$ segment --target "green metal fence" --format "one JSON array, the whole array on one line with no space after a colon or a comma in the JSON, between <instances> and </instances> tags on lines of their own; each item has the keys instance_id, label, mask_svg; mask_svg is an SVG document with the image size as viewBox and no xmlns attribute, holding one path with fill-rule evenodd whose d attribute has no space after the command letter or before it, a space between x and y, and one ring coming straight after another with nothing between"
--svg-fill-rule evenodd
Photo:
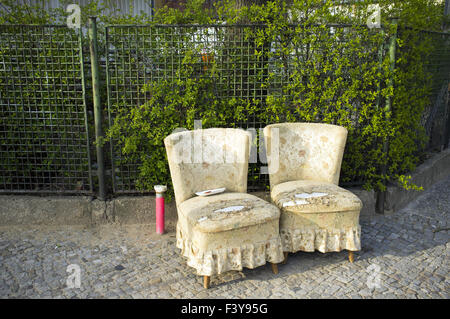
<instances>
[{"instance_id":1,"label":"green metal fence","mask_svg":"<svg viewBox=\"0 0 450 319\"><path fill-rule=\"evenodd\" d=\"M285 95L284 87L298 58L309 55L308 47L291 45L289 54L282 53L286 45L275 40L258 44L258 50L271 54L257 54L255 40L247 36L246 32L250 27L254 31L265 26L183 25L163 25L149 26L121 25L105 27L106 42L101 44L98 55L89 54L82 34L62 26L0 26L0 132L2 140L0 151L0 192L19 193L23 192L40 193L95 193L104 199L105 194L137 193L136 182L139 172L139 162L123 157L118 143L112 140L103 160L102 147L94 143L101 135L101 130L112 123L118 110L145 103L148 96L140 90L148 82L175 78L187 51L193 47L199 50L198 63L194 67L200 73L209 67L212 57L220 75L214 79L214 95L225 99L236 98L258 101L261 111L251 116L244 122L232 123L237 127L255 129L255 138L259 133L258 129L272 122L261 118L267 96ZM423 115L423 124L430 138L428 149L441 148L448 143L450 132L450 112L447 99L447 89L450 78L450 35L434 32L422 32L423 37L437 44L427 66L432 73L433 95ZM361 38L361 45L368 48L362 57L354 56L339 45L355 37L352 25L330 25L320 31L324 34L335 34L337 40L333 48L334 54L347 55L352 64L342 69L343 74L361 63L377 64L389 51L389 38L383 45ZM257 145L252 151L249 172L249 189L257 189L268 185L268 175L264 174L265 156L259 156ZM100 64L100 71L94 65L94 86L97 90L96 101L92 102L86 82L90 75L86 62L92 65L93 59ZM358 106L363 102L359 96L350 102L357 107L348 116L355 120L355 135L364 128L364 122L358 123ZM363 181L353 175L344 185L360 185ZM388 102L380 99L375 107L385 107ZM102 178L111 168L111 180ZM405 29L399 29L398 38L403 39ZM102 119L101 107L110 115ZM380 83L373 90L381 89L387 83ZM291 26L285 33L295 32L295 26ZM316 50L330 49L319 45ZM95 126L98 137L92 135ZM98 162L91 160L95 153ZM102 70L107 75L101 79ZM278 121L285 121L282 114ZM106 87L99 85L105 80ZM100 102L99 96L107 97ZM91 173L91 166L97 171Z\"/></svg>"},{"instance_id":2,"label":"green metal fence","mask_svg":"<svg viewBox=\"0 0 450 319\"><path fill-rule=\"evenodd\" d=\"M287 46L283 41L270 41L256 44L256 39L248 36L248 30L258 33L258 29L262 30L264 26L245 25L235 26L213 25L168 25L146 26L124 25L126 26L108 26L106 32L108 105L111 125L117 110L143 104L146 100L145 94L141 92L142 85L157 80L176 78L186 52L194 47L198 53L198 65L194 66L199 72L208 67L208 59L213 58L217 69L214 85L214 94L219 97L230 99L239 98L258 102L262 110L252 115L244 122L233 125L246 129L254 129L255 137L261 134L259 130L272 121L263 120L261 114L265 108L267 95L278 96L287 94L283 91L296 62L310 54L308 46L299 47L292 43ZM344 73L362 63L379 63L380 55L378 44L372 43L366 38L361 39L361 45L367 45L367 53L361 57L353 56L351 52L345 50L345 42L356 36L352 25L330 25L314 34L319 38L325 34L335 34L337 40L333 54L347 55L352 64L342 68ZM139 173L137 163L123 157L119 145L112 140L111 152L114 192L136 192L135 181ZM255 146L250 157L248 184L249 189L260 189L268 185L268 176L264 168L267 164L263 151L258 154L259 145ZM287 39L294 34L297 26L294 25L285 30ZM359 124L355 121L355 135L363 128L364 123ZM363 184L361 180L352 179L347 185ZM330 49L319 45L315 50L325 50ZM356 98L350 103L357 104L362 102ZM349 117L358 118L358 110ZM281 115L278 121L287 120ZM287 48L292 54L284 54ZM259 55L256 51L268 53ZM369 35L379 31L372 30ZM268 82L269 73L271 77Z\"/></svg>"},{"instance_id":3,"label":"green metal fence","mask_svg":"<svg viewBox=\"0 0 450 319\"><path fill-rule=\"evenodd\" d=\"M425 31L420 31L419 41L429 41L434 44L434 49L430 54L429 58L425 61L427 69L431 74L432 92L430 98L429 104L425 109L423 114L422 125L425 127L426 133L429 138L426 147L427 150L440 150L448 146L449 142L450 120L450 107L448 97L450 78L450 34L437 32ZM408 46L408 37L405 37L405 45ZM406 31L412 31L412 28L402 28Z\"/></svg>"},{"instance_id":4,"label":"green metal fence","mask_svg":"<svg viewBox=\"0 0 450 319\"><path fill-rule=\"evenodd\" d=\"M195 26L191 25L177 26L162 25L158 26L125 26L110 26L106 28L107 64L107 72L108 102L110 118L110 124L114 119L115 112L121 108L128 108L133 105L142 105L147 98L141 91L142 86L150 81L175 78L177 68L181 68L186 51L194 47L204 54L199 56L196 67L199 72L208 67L208 60L213 54L221 76L215 80L215 95L225 98L239 97L246 99L256 99L263 100L267 94L266 90L261 89L261 80L258 75L261 70L266 70L265 61L255 55L253 44L244 37L243 27L229 27L221 25ZM119 148L113 140L111 144L111 151L114 192L136 192L135 180L138 173L138 163L123 158ZM252 122L238 123L234 126L245 128L249 127L258 128L264 126L255 117ZM259 168L256 163L251 165L249 183L251 188L255 176L259 175Z\"/></svg>"},{"instance_id":5,"label":"green metal fence","mask_svg":"<svg viewBox=\"0 0 450 319\"><path fill-rule=\"evenodd\" d=\"M86 109L84 72L81 34L63 26L50 25L42 26L14 25L0 25L0 134L2 142L0 148L0 192L20 192L43 193L49 192L76 193L92 193L93 189L91 174L87 110Z\"/></svg>"}]
</instances>

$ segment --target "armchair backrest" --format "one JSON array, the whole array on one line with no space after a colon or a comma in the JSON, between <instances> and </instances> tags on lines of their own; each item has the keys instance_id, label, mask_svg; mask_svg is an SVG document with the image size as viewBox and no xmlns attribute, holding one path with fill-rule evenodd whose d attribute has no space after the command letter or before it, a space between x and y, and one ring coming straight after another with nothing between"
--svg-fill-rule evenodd
<instances>
[{"instance_id":1,"label":"armchair backrest","mask_svg":"<svg viewBox=\"0 0 450 319\"><path fill-rule=\"evenodd\" d=\"M264 130L265 143L268 162L269 176L271 188L280 183L296 180L311 180L338 184L341 166L347 135L347 129L343 127L329 124L309 123L281 123L266 126Z\"/></svg>"},{"instance_id":2,"label":"armchair backrest","mask_svg":"<svg viewBox=\"0 0 450 319\"><path fill-rule=\"evenodd\" d=\"M194 197L196 192L211 189L225 187L227 191L238 192L247 192L247 185L248 163L251 134L241 129L221 128L211 128L202 130L184 131L167 136L164 141L166 149L176 201L178 205L189 198Z\"/></svg>"}]
</instances>

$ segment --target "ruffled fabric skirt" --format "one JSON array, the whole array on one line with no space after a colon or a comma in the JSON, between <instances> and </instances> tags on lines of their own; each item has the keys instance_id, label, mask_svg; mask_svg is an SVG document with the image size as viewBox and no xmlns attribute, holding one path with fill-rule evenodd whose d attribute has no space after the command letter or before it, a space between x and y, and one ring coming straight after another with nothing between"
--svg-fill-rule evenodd
<instances>
[{"instance_id":1,"label":"ruffled fabric skirt","mask_svg":"<svg viewBox=\"0 0 450 319\"><path fill-rule=\"evenodd\" d=\"M229 232L225 233L215 233L203 234L209 237L210 241L217 243L212 248L206 249L200 247L190 238L183 231L179 224L177 225L176 244L181 250L182 255L187 258L187 264L196 269L198 275L203 275L210 276L216 274L220 274L232 270L241 271L244 267L252 269L263 265L267 262L276 263L280 263L284 258L281 240L278 234L262 241L257 241L242 240L242 244L238 245L216 245L222 241L227 242L227 237L234 235ZM250 227L247 231L247 237L251 238L252 232L258 232ZM240 237L239 231L234 236Z\"/></svg>"},{"instance_id":2,"label":"ruffled fabric skirt","mask_svg":"<svg viewBox=\"0 0 450 319\"><path fill-rule=\"evenodd\" d=\"M315 227L308 227L296 229L282 229L280 232L283 248L284 251L294 252L299 251L312 252L317 250L323 253L330 252L338 252L343 250L356 251L360 250L361 248L360 238L361 230L360 226L359 226L342 229L326 229Z\"/></svg>"},{"instance_id":3,"label":"ruffled fabric skirt","mask_svg":"<svg viewBox=\"0 0 450 319\"><path fill-rule=\"evenodd\" d=\"M360 250L361 246L360 238L361 236L361 228L359 224L359 210L340 212L314 213L294 213L282 210L280 218L280 234L284 251L293 252L301 251L310 252L317 250L321 252L338 252L343 250L356 251Z\"/></svg>"}]
</instances>

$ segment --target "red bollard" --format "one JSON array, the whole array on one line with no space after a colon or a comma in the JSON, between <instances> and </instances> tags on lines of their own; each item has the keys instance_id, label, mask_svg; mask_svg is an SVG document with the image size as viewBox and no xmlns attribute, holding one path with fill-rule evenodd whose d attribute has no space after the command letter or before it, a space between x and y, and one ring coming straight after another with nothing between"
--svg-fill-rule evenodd
<instances>
[{"instance_id":1,"label":"red bollard","mask_svg":"<svg viewBox=\"0 0 450 319\"><path fill-rule=\"evenodd\" d=\"M167 186L163 185L155 185L154 188L156 192L156 231L159 235L164 233L165 217L165 212L164 193L167 189Z\"/></svg>"}]
</instances>

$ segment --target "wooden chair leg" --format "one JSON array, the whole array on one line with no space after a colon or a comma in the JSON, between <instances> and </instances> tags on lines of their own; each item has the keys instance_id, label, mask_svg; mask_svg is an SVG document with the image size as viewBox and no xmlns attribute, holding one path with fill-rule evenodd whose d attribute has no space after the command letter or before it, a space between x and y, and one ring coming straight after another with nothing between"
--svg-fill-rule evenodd
<instances>
[{"instance_id":1,"label":"wooden chair leg","mask_svg":"<svg viewBox=\"0 0 450 319\"><path fill-rule=\"evenodd\" d=\"M209 288L210 284L210 276L203 276L203 280L204 288L207 289Z\"/></svg>"},{"instance_id":2,"label":"wooden chair leg","mask_svg":"<svg viewBox=\"0 0 450 319\"><path fill-rule=\"evenodd\" d=\"M278 274L278 267L276 263L271 263L272 268L272 272L275 274Z\"/></svg>"},{"instance_id":3,"label":"wooden chair leg","mask_svg":"<svg viewBox=\"0 0 450 319\"><path fill-rule=\"evenodd\" d=\"M353 263L354 261L354 255L353 251L349 251L348 256L350 262Z\"/></svg>"},{"instance_id":4,"label":"wooden chair leg","mask_svg":"<svg viewBox=\"0 0 450 319\"><path fill-rule=\"evenodd\" d=\"M282 263L282 264L286 264L287 262L288 256L288 252L284 252L284 259Z\"/></svg>"}]
</instances>

